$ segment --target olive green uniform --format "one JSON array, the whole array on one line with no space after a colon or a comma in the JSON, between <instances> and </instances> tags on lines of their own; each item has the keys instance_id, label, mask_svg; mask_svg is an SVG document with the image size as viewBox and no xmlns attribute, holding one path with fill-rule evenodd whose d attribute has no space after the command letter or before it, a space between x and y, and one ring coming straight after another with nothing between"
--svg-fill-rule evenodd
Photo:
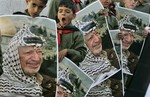
<instances>
[{"instance_id":1,"label":"olive green uniform","mask_svg":"<svg viewBox=\"0 0 150 97\"><path fill-rule=\"evenodd\" d=\"M75 31L67 34L61 34L61 42L59 46L59 51L65 49L69 49L67 50L67 54L66 58L67 57L71 60L78 65L79 65L79 61L80 63L84 58L86 54L86 50L87 52L84 42L83 34L79 31Z\"/></svg>"}]
</instances>

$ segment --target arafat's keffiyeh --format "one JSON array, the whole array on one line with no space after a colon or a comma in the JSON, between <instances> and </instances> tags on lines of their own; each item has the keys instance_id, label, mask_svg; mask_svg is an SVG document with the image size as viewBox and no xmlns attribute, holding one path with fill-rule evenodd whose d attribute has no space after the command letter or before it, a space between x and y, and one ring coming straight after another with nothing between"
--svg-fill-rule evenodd
<instances>
[{"instance_id":1,"label":"arafat's keffiyeh","mask_svg":"<svg viewBox=\"0 0 150 97\"><path fill-rule=\"evenodd\" d=\"M3 56L3 62L2 64L4 73L0 76L0 95L5 94L11 94L22 95L35 96L37 97L42 95L42 89L39 83L38 83L36 75L34 76L29 76L25 75L21 67L20 60L19 61L18 47L21 46L33 46L33 45L37 46L41 46L42 44L42 39L35 35L36 34L31 33L28 27L24 27L20 29L16 35L12 38L10 43L9 43L8 47L4 53ZM30 41L26 41L29 39L31 39Z\"/></svg>"},{"instance_id":2,"label":"arafat's keffiyeh","mask_svg":"<svg viewBox=\"0 0 150 97\"><path fill-rule=\"evenodd\" d=\"M94 56L91 51L88 51L87 55L86 55L84 60L80 63L80 68L86 73L95 81L97 81L97 79L101 79L102 81L106 76L110 76L109 75L114 73L114 71L115 73L117 69L111 65L111 64L108 58L107 57L107 52L103 50L102 50L100 55L98 56ZM107 80L106 80L102 82L97 85L96 85L92 88L91 88L86 97L112 97L112 92L110 86L110 82L108 78Z\"/></svg>"},{"instance_id":3,"label":"arafat's keffiyeh","mask_svg":"<svg viewBox=\"0 0 150 97\"><path fill-rule=\"evenodd\" d=\"M107 53L106 51L102 51L100 56L95 56L90 52L92 51L88 51L87 55L86 55L84 60L80 63L80 68L86 73L95 81L101 77L102 77L101 79L105 78L103 75L107 76L107 73L111 72L112 70L115 71L111 73L114 73L117 69L114 67L113 67L107 57Z\"/></svg>"}]
</instances>

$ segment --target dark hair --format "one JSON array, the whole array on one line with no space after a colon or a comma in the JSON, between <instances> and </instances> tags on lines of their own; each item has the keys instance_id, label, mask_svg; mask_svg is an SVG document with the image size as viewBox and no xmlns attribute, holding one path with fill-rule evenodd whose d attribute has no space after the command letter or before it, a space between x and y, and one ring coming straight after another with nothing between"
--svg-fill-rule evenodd
<instances>
[{"instance_id":1,"label":"dark hair","mask_svg":"<svg viewBox=\"0 0 150 97\"><path fill-rule=\"evenodd\" d=\"M77 13L76 12L76 8L75 3L71 0L61 0L60 5L59 3L59 7L63 6L69 8L73 11L73 14Z\"/></svg>"},{"instance_id":2,"label":"dark hair","mask_svg":"<svg viewBox=\"0 0 150 97\"><path fill-rule=\"evenodd\" d=\"M48 0L39 0L41 1L45 4L47 4Z\"/></svg>"}]
</instances>

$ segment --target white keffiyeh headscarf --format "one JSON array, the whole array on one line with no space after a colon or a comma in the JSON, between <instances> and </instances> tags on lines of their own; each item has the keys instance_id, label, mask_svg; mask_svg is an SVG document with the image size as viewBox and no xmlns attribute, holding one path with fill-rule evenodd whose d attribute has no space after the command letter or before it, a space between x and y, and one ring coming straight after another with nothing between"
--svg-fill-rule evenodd
<instances>
[{"instance_id":1,"label":"white keffiyeh headscarf","mask_svg":"<svg viewBox=\"0 0 150 97\"><path fill-rule=\"evenodd\" d=\"M107 52L103 51L101 52L100 56L97 57L93 55L89 50L88 52L84 59L80 64L80 68L86 73L94 80L96 81L99 76L105 74L103 73L109 72L112 68L112 67L114 68L111 64L107 57Z\"/></svg>"},{"instance_id":2,"label":"white keffiyeh headscarf","mask_svg":"<svg viewBox=\"0 0 150 97\"><path fill-rule=\"evenodd\" d=\"M42 94L42 89L37 80L37 77L35 76L29 76L25 75L21 67L18 51L18 47L23 46L34 46L32 45L38 46L42 46L42 39L41 41L41 45L39 41L37 42L30 40L33 42L29 43L24 40L29 38L33 38L35 39L36 38L40 40L40 38L34 34L30 32L29 28L27 27L23 27L23 28L19 30L17 34L12 38L10 43L9 43L8 47L4 53L3 56L3 62L2 64L4 73L0 76L0 95L3 94L14 94L21 95L36 96L41 96Z\"/></svg>"},{"instance_id":3,"label":"white keffiyeh headscarf","mask_svg":"<svg viewBox=\"0 0 150 97\"><path fill-rule=\"evenodd\" d=\"M108 78L107 80L101 83L90 89L90 90L86 96L87 97L115 97L113 96L112 95L112 91L110 87L111 82Z\"/></svg>"},{"instance_id":4,"label":"white keffiyeh headscarf","mask_svg":"<svg viewBox=\"0 0 150 97\"><path fill-rule=\"evenodd\" d=\"M122 67L123 73L130 75L133 75L130 70L128 66L128 57L130 56L130 52L127 50L123 50L122 53Z\"/></svg>"},{"instance_id":5,"label":"white keffiyeh headscarf","mask_svg":"<svg viewBox=\"0 0 150 97\"><path fill-rule=\"evenodd\" d=\"M111 64L107 57L107 52L103 50L99 56L98 57L93 55L91 52L92 51L88 51L87 55L86 55L84 60L80 63L80 68L86 73L95 81L99 78L97 77L100 77L106 73L110 72L113 68L114 70L114 68ZM110 82L108 82L108 78L106 81L104 81L90 89L90 91L88 93L87 97L112 97L112 92L109 85L110 85Z\"/></svg>"}]
</instances>

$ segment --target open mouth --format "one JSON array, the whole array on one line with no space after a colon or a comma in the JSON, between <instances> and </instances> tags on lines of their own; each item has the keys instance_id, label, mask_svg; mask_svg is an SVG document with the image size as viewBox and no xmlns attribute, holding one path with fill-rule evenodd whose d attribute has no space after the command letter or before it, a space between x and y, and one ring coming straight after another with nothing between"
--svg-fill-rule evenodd
<instances>
[{"instance_id":1,"label":"open mouth","mask_svg":"<svg viewBox=\"0 0 150 97\"><path fill-rule=\"evenodd\" d=\"M65 21L67 19L63 18L62 17L62 21Z\"/></svg>"}]
</instances>

